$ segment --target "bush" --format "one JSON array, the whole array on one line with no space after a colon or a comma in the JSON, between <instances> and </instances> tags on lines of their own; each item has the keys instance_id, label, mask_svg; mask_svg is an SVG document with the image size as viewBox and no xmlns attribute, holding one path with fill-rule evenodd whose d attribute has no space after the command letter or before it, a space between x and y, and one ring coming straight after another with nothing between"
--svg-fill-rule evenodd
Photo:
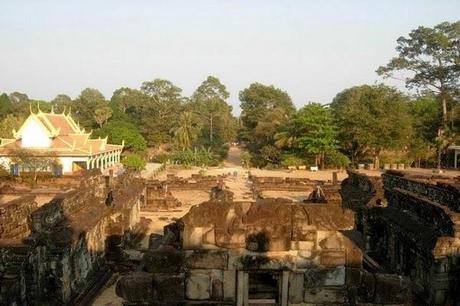
<instances>
[{"instance_id":1,"label":"bush","mask_svg":"<svg viewBox=\"0 0 460 306\"><path fill-rule=\"evenodd\" d=\"M223 145L219 147L216 151L216 153L219 157L220 160L223 160L227 158L228 157L228 153L230 148L230 145L228 144L223 144Z\"/></svg>"},{"instance_id":2,"label":"bush","mask_svg":"<svg viewBox=\"0 0 460 306\"><path fill-rule=\"evenodd\" d=\"M330 151L325 153L325 163L327 166L340 167L347 167L351 162L349 158L345 155L342 153L338 151Z\"/></svg>"},{"instance_id":3,"label":"bush","mask_svg":"<svg viewBox=\"0 0 460 306\"><path fill-rule=\"evenodd\" d=\"M146 163L139 155L135 154L131 154L124 157L121 162L125 168L138 171L145 169Z\"/></svg>"},{"instance_id":4,"label":"bush","mask_svg":"<svg viewBox=\"0 0 460 306\"><path fill-rule=\"evenodd\" d=\"M157 162L164 162L168 160L175 164L178 164L186 166L219 166L219 161L218 157L209 149L202 148L191 150L192 149L181 150L175 151L170 154L164 154L156 156L154 159Z\"/></svg>"},{"instance_id":5,"label":"bush","mask_svg":"<svg viewBox=\"0 0 460 306\"><path fill-rule=\"evenodd\" d=\"M152 157L151 160L152 162L157 163L161 163L163 164L169 161L171 158L170 154L164 153L163 154L159 154Z\"/></svg>"},{"instance_id":6,"label":"bush","mask_svg":"<svg viewBox=\"0 0 460 306\"><path fill-rule=\"evenodd\" d=\"M281 165L284 167L288 167L292 166L296 167L300 166L305 165L305 160L294 155L290 154L286 154L282 156L282 158Z\"/></svg>"},{"instance_id":7,"label":"bush","mask_svg":"<svg viewBox=\"0 0 460 306\"><path fill-rule=\"evenodd\" d=\"M250 162L252 158L251 154L247 151L242 151L240 155L240 159L241 159L243 165L248 168L250 167Z\"/></svg>"}]
</instances>

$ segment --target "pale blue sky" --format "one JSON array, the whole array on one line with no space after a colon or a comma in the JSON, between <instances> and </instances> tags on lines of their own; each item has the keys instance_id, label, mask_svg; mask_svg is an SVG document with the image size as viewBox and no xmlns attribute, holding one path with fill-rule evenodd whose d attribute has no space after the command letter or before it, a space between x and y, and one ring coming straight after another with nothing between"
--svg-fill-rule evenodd
<instances>
[{"instance_id":1,"label":"pale blue sky","mask_svg":"<svg viewBox=\"0 0 460 306\"><path fill-rule=\"evenodd\" d=\"M210 74L219 77L231 93L230 102L239 114L238 92L255 81L276 86L288 91L297 107L312 101L327 103L340 91L350 86L382 80L375 73L375 69L393 57L396 38L421 25L432 26L443 21L454 21L460 19L460 0L406 1L343 1L271 1L267 0L235 1L94 1L0 0L0 92L18 91L27 93L31 98L48 100L63 92L75 98L84 87L98 88L109 98L114 90L123 86L138 88L142 81L158 78L170 79L188 95Z\"/></svg>"}]
</instances>

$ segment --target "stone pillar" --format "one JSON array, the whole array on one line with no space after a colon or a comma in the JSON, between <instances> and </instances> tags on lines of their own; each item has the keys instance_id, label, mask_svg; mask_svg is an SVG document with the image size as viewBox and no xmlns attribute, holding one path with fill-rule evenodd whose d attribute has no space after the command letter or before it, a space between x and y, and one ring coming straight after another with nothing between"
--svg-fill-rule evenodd
<instances>
[{"instance_id":1,"label":"stone pillar","mask_svg":"<svg viewBox=\"0 0 460 306\"><path fill-rule=\"evenodd\" d=\"M248 288L249 274L243 271L238 271L237 276L237 301L236 305L239 306L247 306L249 305Z\"/></svg>"},{"instance_id":2,"label":"stone pillar","mask_svg":"<svg viewBox=\"0 0 460 306\"><path fill-rule=\"evenodd\" d=\"M280 291L279 289L280 296L279 301L280 299L280 306L288 306L288 296L289 276L289 271L282 271L281 275L280 286L279 285Z\"/></svg>"},{"instance_id":3,"label":"stone pillar","mask_svg":"<svg viewBox=\"0 0 460 306\"><path fill-rule=\"evenodd\" d=\"M337 171L333 171L332 174L332 182L334 185L338 183L338 173Z\"/></svg>"}]
</instances>

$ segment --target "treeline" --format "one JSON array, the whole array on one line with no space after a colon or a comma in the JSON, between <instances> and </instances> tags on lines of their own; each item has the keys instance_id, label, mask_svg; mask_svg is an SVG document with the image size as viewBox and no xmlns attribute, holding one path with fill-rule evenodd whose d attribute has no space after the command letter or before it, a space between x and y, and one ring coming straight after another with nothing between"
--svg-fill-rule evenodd
<instances>
[{"instance_id":1,"label":"treeline","mask_svg":"<svg viewBox=\"0 0 460 306\"><path fill-rule=\"evenodd\" d=\"M404 80L408 88L416 90L417 96L408 96L393 88L383 85L366 85L353 87L339 92L329 105L311 103L296 111L288 94L280 89L255 83L240 93L242 113L241 117L242 127L239 136L248 143L249 154L244 155L245 159L250 159L255 166L279 165L294 166L299 165L344 166L350 163L373 163L378 168L381 162L390 163L401 163L441 167L441 155L449 146L459 140L460 106L460 21L451 23L445 22L430 28L421 26L414 30L406 37L400 37L397 41L396 51L399 53L387 65L379 67L376 72L383 77L395 77Z\"/></svg>"},{"instance_id":2,"label":"treeline","mask_svg":"<svg viewBox=\"0 0 460 306\"><path fill-rule=\"evenodd\" d=\"M230 95L224 85L216 77L208 76L190 97L182 96L182 89L167 80L159 79L143 82L138 89L124 87L117 89L108 101L98 89L86 88L74 99L64 94L60 94L50 101L30 100L26 94L16 92L0 95L0 137L12 138L11 130L18 128L28 115L30 106L35 112L39 106L42 111L69 112L88 131L92 130L92 137L108 137L109 142L120 145L124 139L126 151L125 161L132 167L141 168L144 164L143 160L151 160L153 155L158 159L165 159L165 155L179 163L183 163L176 151L183 151L193 155L196 161L191 164L216 164L225 157L228 151L228 143L235 139L238 127L237 119L232 115L232 108L226 101Z\"/></svg>"},{"instance_id":3,"label":"treeline","mask_svg":"<svg viewBox=\"0 0 460 306\"><path fill-rule=\"evenodd\" d=\"M426 95L413 97L406 95L394 88L383 85L365 85L353 87L338 93L330 104L310 103L296 111L288 94L280 89L260 84L254 84L240 93L242 111L241 120L243 126L239 135L240 139L246 142L251 164L258 167L299 166L344 167L352 163L374 163L377 167L382 163L400 163L430 166L436 166L438 133L438 128L442 120L442 114L436 96ZM453 104L449 109L449 123L451 135L458 135L460 118L459 104Z\"/></svg>"},{"instance_id":4,"label":"treeline","mask_svg":"<svg viewBox=\"0 0 460 306\"><path fill-rule=\"evenodd\" d=\"M36 110L38 102L43 110L59 112L72 109L72 114L87 131L93 130L93 136L108 137L110 142L120 144L124 139L127 150L125 164L142 169L143 160L166 161L188 165L217 165L228 153L229 143L237 140L247 144L242 159L258 167L300 166L343 167L351 164L374 163L377 168L381 163L402 163L420 166L440 166L442 154L449 145L459 141L460 107L460 22L445 22L432 28L420 27L397 40L397 56L386 65L378 68L376 72L384 77L392 77L397 72L401 72L408 88L415 89L418 94L411 96L384 84L355 86L341 91L329 104L309 103L297 111L288 93L274 86L255 83L240 91L239 97L242 114L237 120L232 114L232 107L227 103L229 93L217 77L208 76L190 97L184 96L181 89L168 80L160 79L144 82L136 89L123 87L116 90L108 101L97 89L86 88L75 99L63 94L48 102L31 100L24 94L16 92L0 95L0 136L9 138L13 129L18 127L29 113L29 104Z\"/></svg>"}]
</instances>

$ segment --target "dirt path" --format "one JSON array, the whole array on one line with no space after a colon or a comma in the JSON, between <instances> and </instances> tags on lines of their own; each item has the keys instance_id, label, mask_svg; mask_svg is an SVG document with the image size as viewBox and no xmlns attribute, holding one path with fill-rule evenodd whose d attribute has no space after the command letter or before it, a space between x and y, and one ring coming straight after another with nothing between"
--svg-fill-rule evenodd
<instances>
[{"instance_id":1,"label":"dirt path","mask_svg":"<svg viewBox=\"0 0 460 306\"><path fill-rule=\"evenodd\" d=\"M242 166L240 155L241 154L241 150L239 147L235 147L233 146L231 147L230 147L227 159L224 162L225 167L236 168L238 168Z\"/></svg>"}]
</instances>

